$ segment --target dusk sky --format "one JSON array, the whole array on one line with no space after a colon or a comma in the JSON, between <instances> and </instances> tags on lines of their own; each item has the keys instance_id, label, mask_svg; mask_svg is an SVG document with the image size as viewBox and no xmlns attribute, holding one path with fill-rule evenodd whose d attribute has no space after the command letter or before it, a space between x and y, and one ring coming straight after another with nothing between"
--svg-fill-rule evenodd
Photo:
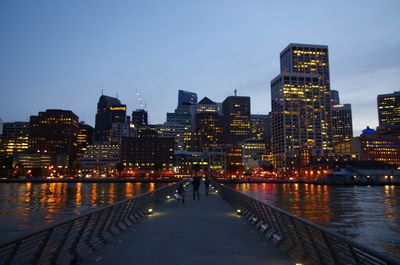
<instances>
[{"instance_id":1,"label":"dusk sky","mask_svg":"<svg viewBox=\"0 0 400 265\"><path fill-rule=\"evenodd\" d=\"M352 103L354 131L357 136L360 130L368 125L375 127L377 123L376 95L400 90L400 1L274 1L138 1L102 1L98 0L60 1L33 1L1 0L0 5L0 118L4 121L29 121L29 116L49 108L70 109L86 122L94 126L94 121L97 102L103 88L104 94L114 96L118 93L120 101L128 105L129 113L140 106L135 91L140 92L148 107L150 123L161 123L165 121L165 113L173 111L177 104L177 93L179 89L197 92L200 99L205 96L220 102L237 88L239 95L251 96L253 114L267 114L270 110L270 82L279 72L279 53L290 43L324 44L329 46L330 60L331 89L339 90L342 103Z\"/></svg>"}]
</instances>

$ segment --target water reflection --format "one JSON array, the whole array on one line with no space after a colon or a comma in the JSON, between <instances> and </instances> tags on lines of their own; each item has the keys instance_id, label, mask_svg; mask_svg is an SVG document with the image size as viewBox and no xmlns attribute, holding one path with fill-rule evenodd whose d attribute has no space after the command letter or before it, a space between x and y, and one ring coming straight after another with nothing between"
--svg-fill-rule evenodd
<instances>
[{"instance_id":1,"label":"water reflection","mask_svg":"<svg viewBox=\"0 0 400 265\"><path fill-rule=\"evenodd\" d=\"M158 188L164 184L152 183L147 184L137 183L43 183L39 184L31 183L2 183L0 186L0 233L1 237L0 241L4 241L13 238L22 232L31 231L67 217L76 216L82 214L91 209L111 204L123 199L132 197L144 192Z\"/></svg>"},{"instance_id":2,"label":"water reflection","mask_svg":"<svg viewBox=\"0 0 400 265\"><path fill-rule=\"evenodd\" d=\"M251 196L284 209L296 215L329 228L345 236L356 240L376 249L390 254L394 256L400 257L399 248L400 250L400 188L392 185L380 186L364 186L360 187L354 186L336 186L305 184L277 184L270 183L266 184L239 184L235 185L236 189L241 190Z\"/></svg>"}]
</instances>

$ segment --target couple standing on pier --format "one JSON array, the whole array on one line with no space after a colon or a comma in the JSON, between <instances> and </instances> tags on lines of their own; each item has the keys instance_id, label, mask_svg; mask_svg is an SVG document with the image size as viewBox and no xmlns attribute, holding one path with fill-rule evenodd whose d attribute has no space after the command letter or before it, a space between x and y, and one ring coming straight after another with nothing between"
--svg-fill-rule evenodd
<instances>
[{"instance_id":1,"label":"couple standing on pier","mask_svg":"<svg viewBox=\"0 0 400 265\"><path fill-rule=\"evenodd\" d=\"M199 191L201 183L201 178L198 176L196 176L192 178L190 182L191 182L193 191L193 200L195 200L197 196L197 201L198 200L200 200L200 193ZM185 200L185 194L186 192L184 184L181 183L178 188L178 195L182 198L181 200L183 204ZM205 194L208 195L209 193L210 181L208 177L205 177L204 182L205 190Z\"/></svg>"}]
</instances>

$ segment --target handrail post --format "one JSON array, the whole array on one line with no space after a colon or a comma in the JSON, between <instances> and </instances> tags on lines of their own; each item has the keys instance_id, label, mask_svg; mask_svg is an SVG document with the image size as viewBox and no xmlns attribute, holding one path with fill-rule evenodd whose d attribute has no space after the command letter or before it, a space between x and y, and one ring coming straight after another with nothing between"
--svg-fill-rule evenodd
<instances>
[{"instance_id":1,"label":"handrail post","mask_svg":"<svg viewBox=\"0 0 400 265\"><path fill-rule=\"evenodd\" d=\"M51 236L53 232L54 228L53 227L49 229L43 242L40 244L35 256L31 262L31 264L38 264L38 262Z\"/></svg>"},{"instance_id":2,"label":"handrail post","mask_svg":"<svg viewBox=\"0 0 400 265\"><path fill-rule=\"evenodd\" d=\"M52 256L51 261L52 263L56 263L57 258L63 247L68 237L73 226L75 221L72 221L68 227L67 230L64 235L62 239L54 252L53 257Z\"/></svg>"}]
</instances>

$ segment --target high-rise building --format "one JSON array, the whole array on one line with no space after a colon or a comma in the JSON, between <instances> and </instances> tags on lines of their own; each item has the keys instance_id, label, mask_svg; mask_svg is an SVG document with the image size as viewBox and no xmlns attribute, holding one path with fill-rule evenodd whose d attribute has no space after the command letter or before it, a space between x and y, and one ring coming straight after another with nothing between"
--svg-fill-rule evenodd
<instances>
[{"instance_id":1,"label":"high-rise building","mask_svg":"<svg viewBox=\"0 0 400 265\"><path fill-rule=\"evenodd\" d=\"M164 124L165 128L169 127L173 129L176 133L175 138L175 150L183 150L190 151L192 147L192 136L191 117L191 113L180 113L176 112L174 113L167 113L167 120Z\"/></svg>"},{"instance_id":2,"label":"high-rise building","mask_svg":"<svg viewBox=\"0 0 400 265\"><path fill-rule=\"evenodd\" d=\"M95 125L95 142L106 142L111 141L112 137L112 128L114 123L119 123L126 124L126 109L127 111L126 105L121 104L119 99L103 95L99 99L97 106L96 120Z\"/></svg>"},{"instance_id":3,"label":"high-rise building","mask_svg":"<svg viewBox=\"0 0 400 265\"><path fill-rule=\"evenodd\" d=\"M1 136L2 139L3 151L7 156L11 156L17 153L22 153L27 151L29 143L28 139L29 135L29 122L7 122L3 124L3 133Z\"/></svg>"},{"instance_id":4,"label":"high-rise building","mask_svg":"<svg viewBox=\"0 0 400 265\"><path fill-rule=\"evenodd\" d=\"M192 121L192 125L194 136L194 146L197 151L203 151L211 147L215 147L223 143L223 126L224 120L221 111L221 105L205 97L197 105L193 105L191 109Z\"/></svg>"},{"instance_id":5,"label":"high-rise building","mask_svg":"<svg viewBox=\"0 0 400 265\"><path fill-rule=\"evenodd\" d=\"M321 45L297 44L290 44L280 53L281 70L281 74L271 81L272 121L272 149L275 159L275 166L281 170L294 170L300 166L305 165L297 165L292 161L310 161L310 158L292 159L305 154L315 156L319 156L326 155L332 147L331 144L332 133L331 128L331 98L330 89L329 70L328 47Z\"/></svg>"},{"instance_id":6,"label":"high-rise building","mask_svg":"<svg viewBox=\"0 0 400 265\"><path fill-rule=\"evenodd\" d=\"M197 104L197 95L196 93L182 90L179 90L178 93L178 106L183 105L193 105Z\"/></svg>"},{"instance_id":7,"label":"high-rise building","mask_svg":"<svg viewBox=\"0 0 400 265\"><path fill-rule=\"evenodd\" d=\"M238 96L229 96L224 100L222 104L222 108L224 116L224 134L226 143L237 144L247 138L251 138L250 112L250 97Z\"/></svg>"},{"instance_id":8,"label":"high-rise building","mask_svg":"<svg viewBox=\"0 0 400 265\"><path fill-rule=\"evenodd\" d=\"M399 128L400 126L400 91L395 92L390 94L386 94L378 95L377 99L378 103L379 126L386 127L395 127Z\"/></svg>"},{"instance_id":9,"label":"high-rise building","mask_svg":"<svg viewBox=\"0 0 400 265\"><path fill-rule=\"evenodd\" d=\"M2 135L3 131L3 122L1 118L0 120L0 137Z\"/></svg>"},{"instance_id":10,"label":"high-rise building","mask_svg":"<svg viewBox=\"0 0 400 265\"><path fill-rule=\"evenodd\" d=\"M153 133L145 131L137 137L123 137L121 145L121 160L128 170L133 170L137 174L141 175L150 173L153 171L157 171L163 172L163 175L169 175L173 174L173 169L174 143L174 138L157 136L157 132Z\"/></svg>"},{"instance_id":11,"label":"high-rise building","mask_svg":"<svg viewBox=\"0 0 400 265\"><path fill-rule=\"evenodd\" d=\"M78 151L77 134L78 134L79 118L72 111L55 109L49 109L44 112L39 112L38 116L31 116L30 119L29 142L29 148L31 153L43 153L51 156L55 165L60 165L71 166L74 158Z\"/></svg>"},{"instance_id":12,"label":"high-rise building","mask_svg":"<svg viewBox=\"0 0 400 265\"><path fill-rule=\"evenodd\" d=\"M331 97L331 103L332 105L336 105L340 104L339 92L336 90L332 90L330 91Z\"/></svg>"},{"instance_id":13,"label":"high-rise building","mask_svg":"<svg viewBox=\"0 0 400 265\"><path fill-rule=\"evenodd\" d=\"M332 106L332 120L333 142L333 147L344 142L348 142L353 136L352 115L351 104L340 104Z\"/></svg>"},{"instance_id":14,"label":"high-rise building","mask_svg":"<svg viewBox=\"0 0 400 265\"><path fill-rule=\"evenodd\" d=\"M253 138L260 139L264 139L267 137L268 131L268 115L258 115L252 114L251 117L251 135Z\"/></svg>"},{"instance_id":15,"label":"high-rise building","mask_svg":"<svg viewBox=\"0 0 400 265\"><path fill-rule=\"evenodd\" d=\"M136 109L136 110L132 112L132 124L133 124L135 128L143 128L148 126L148 113L146 109Z\"/></svg>"}]
</instances>

